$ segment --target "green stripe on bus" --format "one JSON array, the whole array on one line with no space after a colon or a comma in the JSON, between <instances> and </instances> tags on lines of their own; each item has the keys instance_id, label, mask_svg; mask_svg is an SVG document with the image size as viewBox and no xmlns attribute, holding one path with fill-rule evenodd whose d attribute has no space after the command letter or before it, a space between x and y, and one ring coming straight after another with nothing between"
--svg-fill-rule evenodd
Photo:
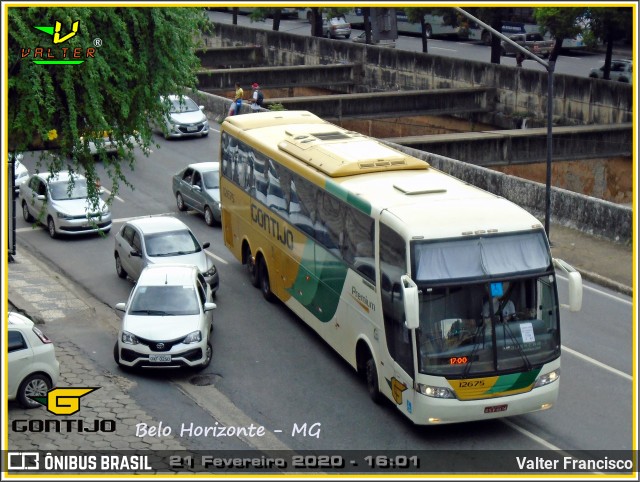
<instances>
[{"instance_id":1,"label":"green stripe on bus","mask_svg":"<svg viewBox=\"0 0 640 482\"><path fill-rule=\"evenodd\" d=\"M522 389L532 385L540 372L541 368L525 372L499 376L498 379L491 389L486 392L488 394L493 394Z\"/></svg>"},{"instance_id":2,"label":"green stripe on bus","mask_svg":"<svg viewBox=\"0 0 640 482\"><path fill-rule=\"evenodd\" d=\"M338 184L327 179L325 189L331 194L353 206L357 209L368 215L371 215L371 204L367 201L356 195L347 191Z\"/></svg>"},{"instance_id":3,"label":"green stripe on bus","mask_svg":"<svg viewBox=\"0 0 640 482\"><path fill-rule=\"evenodd\" d=\"M335 315L347 274L347 267L345 263L339 260L325 249L311 241L307 241L304 250L297 275L292 287L288 289L289 294L307 308L307 310L322 322L329 322Z\"/></svg>"}]
</instances>

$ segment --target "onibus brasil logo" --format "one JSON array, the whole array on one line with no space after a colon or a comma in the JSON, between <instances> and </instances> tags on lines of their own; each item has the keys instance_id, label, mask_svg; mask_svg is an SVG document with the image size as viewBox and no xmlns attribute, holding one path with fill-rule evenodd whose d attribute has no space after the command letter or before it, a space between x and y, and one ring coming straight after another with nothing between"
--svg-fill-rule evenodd
<instances>
[{"instance_id":1,"label":"onibus brasil logo","mask_svg":"<svg viewBox=\"0 0 640 482\"><path fill-rule=\"evenodd\" d=\"M33 62L40 65L75 65L82 64L86 58L95 58L96 47L101 46L102 41L98 38L93 41L94 47L70 47L63 45L77 34L80 22L76 21L72 23L71 30L67 32L62 30L62 22L56 21L54 26L35 26L33 27L53 37L53 44L61 47L45 47L25 48L21 48L21 57L24 58L32 57Z\"/></svg>"}]
</instances>

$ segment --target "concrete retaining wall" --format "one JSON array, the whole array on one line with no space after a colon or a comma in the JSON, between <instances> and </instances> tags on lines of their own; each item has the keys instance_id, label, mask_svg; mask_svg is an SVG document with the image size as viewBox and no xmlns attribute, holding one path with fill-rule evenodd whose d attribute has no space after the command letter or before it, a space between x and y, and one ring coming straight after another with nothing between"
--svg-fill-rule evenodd
<instances>
[{"instance_id":1,"label":"concrete retaining wall","mask_svg":"<svg viewBox=\"0 0 640 482\"><path fill-rule=\"evenodd\" d=\"M493 87L497 89L495 113L480 114L479 121L501 126L505 115L521 113L533 118L546 119L548 73L514 67L381 47L369 46L346 41L296 35L283 32L266 31L240 26L216 24L213 37L209 41L210 46L253 46L262 48L265 65L276 66L344 64L362 64L362 75L354 79L354 92L448 88ZM555 124L568 125L603 124L633 122L633 90L632 85L593 79L554 74L553 116ZM268 72L263 72L262 84L269 85ZM314 78L308 81L321 84L323 80ZM276 76L278 67L270 67Z\"/></svg>"},{"instance_id":2,"label":"concrete retaining wall","mask_svg":"<svg viewBox=\"0 0 640 482\"><path fill-rule=\"evenodd\" d=\"M551 190L551 221L593 235L624 244L630 244L632 240L632 208L554 187ZM544 223L546 191L545 185L505 174L442 156L387 142L391 146L401 151L428 162L434 167L481 188L506 198L521 206L539 218ZM194 98L200 105L204 105L209 116L212 121L222 122L226 116L231 103L229 99L200 91ZM246 103L241 110L243 114L252 112Z\"/></svg>"}]
</instances>

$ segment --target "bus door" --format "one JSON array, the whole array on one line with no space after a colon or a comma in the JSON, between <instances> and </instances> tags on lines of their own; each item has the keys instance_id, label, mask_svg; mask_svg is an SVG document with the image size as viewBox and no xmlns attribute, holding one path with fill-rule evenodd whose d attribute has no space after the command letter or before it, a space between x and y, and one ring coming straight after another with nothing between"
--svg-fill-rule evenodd
<instances>
[{"instance_id":1,"label":"bus door","mask_svg":"<svg viewBox=\"0 0 640 482\"><path fill-rule=\"evenodd\" d=\"M390 386L392 398L401 411L412 413L414 390L413 392L415 334L406 327L401 285L401 276L408 272L407 267L406 244L403 238L392 228L384 224L384 214L380 222L379 237L380 287L386 346L388 352L393 361L393 372L390 376Z\"/></svg>"}]
</instances>

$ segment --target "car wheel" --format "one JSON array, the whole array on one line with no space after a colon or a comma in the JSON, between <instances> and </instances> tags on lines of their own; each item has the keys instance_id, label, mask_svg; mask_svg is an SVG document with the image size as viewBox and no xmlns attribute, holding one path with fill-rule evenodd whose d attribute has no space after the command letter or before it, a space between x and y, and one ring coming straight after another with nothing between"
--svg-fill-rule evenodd
<instances>
[{"instance_id":1,"label":"car wheel","mask_svg":"<svg viewBox=\"0 0 640 482\"><path fill-rule=\"evenodd\" d=\"M260 287L264 299L270 302L274 300L274 296L270 288L270 283L268 269L265 262L262 258L260 261L259 268Z\"/></svg>"},{"instance_id":2,"label":"car wheel","mask_svg":"<svg viewBox=\"0 0 640 482\"><path fill-rule=\"evenodd\" d=\"M127 278L127 273L122 266L122 263L119 255L116 252L115 256L115 260L116 272L119 277L123 279Z\"/></svg>"},{"instance_id":3,"label":"car wheel","mask_svg":"<svg viewBox=\"0 0 640 482\"><path fill-rule=\"evenodd\" d=\"M47 225L49 234L51 238L55 239L57 237L57 233L54 221L52 217L50 216L47 221Z\"/></svg>"},{"instance_id":4,"label":"car wheel","mask_svg":"<svg viewBox=\"0 0 640 482\"><path fill-rule=\"evenodd\" d=\"M204 213L205 223L209 226L213 226L214 224L214 219L213 214L209 206L206 206L205 209Z\"/></svg>"},{"instance_id":5,"label":"car wheel","mask_svg":"<svg viewBox=\"0 0 640 482\"><path fill-rule=\"evenodd\" d=\"M184 200L181 194L181 193L178 192L176 195L176 202L177 206L180 211L184 211L186 210L186 206L184 202Z\"/></svg>"},{"instance_id":6,"label":"car wheel","mask_svg":"<svg viewBox=\"0 0 640 482\"><path fill-rule=\"evenodd\" d=\"M33 217L30 213L28 209L27 202L23 200L22 205L23 217L26 222L33 222L34 218Z\"/></svg>"},{"instance_id":7,"label":"car wheel","mask_svg":"<svg viewBox=\"0 0 640 482\"><path fill-rule=\"evenodd\" d=\"M366 378L367 386L370 398L376 403L380 403L381 395L379 390L377 370L375 364L374 358L370 356L366 364Z\"/></svg>"},{"instance_id":8,"label":"car wheel","mask_svg":"<svg viewBox=\"0 0 640 482\"><path fill-rule=\"evenodd\" d=\"M206 349L205 358L204 362L196 367L198 370L202 370L208 367L212 359L212 347L210 342L207 342Z\"/></svg>"},{"instance_id":9,"label":"car wheel","mask_svg":"<svg viewBox=\"0 0 640 482\"><path fill-rule=\"evenodd\" d=\"M36 408L42 405L28 397L46 397L48 392L52 387L52 383L46 375L42 374L32 374L23 381L18 390L17 397L20 404L24 407L30 409Z\"/></svg>"}]
</instances>

